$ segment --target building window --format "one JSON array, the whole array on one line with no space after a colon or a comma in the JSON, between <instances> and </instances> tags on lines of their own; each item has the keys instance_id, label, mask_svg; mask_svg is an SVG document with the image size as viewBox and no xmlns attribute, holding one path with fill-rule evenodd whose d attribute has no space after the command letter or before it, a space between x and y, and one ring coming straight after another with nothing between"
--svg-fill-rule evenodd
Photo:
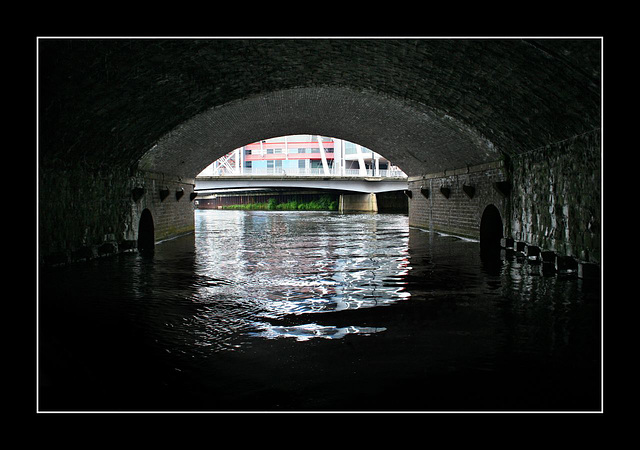
<instances>
[{"instance_id":1,"label":"building window","mask_svg":"<svg viewBox=\"0 0 640 450\"><path fill-rule=\"evenodd\" d=\"M344 143L345 154L354 154L357 152L354 144L350 142L346 141Z\"/></svg>"}]
</instances>

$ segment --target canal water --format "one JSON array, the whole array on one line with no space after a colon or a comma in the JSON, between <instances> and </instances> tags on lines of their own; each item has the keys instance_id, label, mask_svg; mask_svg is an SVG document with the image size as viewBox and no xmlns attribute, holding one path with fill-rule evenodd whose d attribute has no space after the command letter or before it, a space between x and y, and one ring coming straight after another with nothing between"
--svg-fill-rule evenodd
<instances>
[{"instance_id":1,"label":"canal water","mask_svg":"<svg viewBox=\"0 0 640 450\"><path fill-rule=\"evenodd\" d=\"M579 279L575 274L548 274L523 258L505 254L489 259L480 256L479 242L408 227L407 215L319 212L196 210L194 234L158 244L153 255L132 253L41 271L38 301L39 411L587 411L601 409L601 302L599 281Z\"/></svg>"}]
</instances>

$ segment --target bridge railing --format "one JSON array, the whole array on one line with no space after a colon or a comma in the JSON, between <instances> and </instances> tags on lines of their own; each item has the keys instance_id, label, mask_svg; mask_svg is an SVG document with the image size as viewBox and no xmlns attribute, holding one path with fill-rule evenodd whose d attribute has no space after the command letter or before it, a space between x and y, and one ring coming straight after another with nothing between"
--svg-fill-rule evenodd
<instances>
[{"instance_id":1,"label":"bridge railing","mask_svg":"<svg viewBox=\"0 0 640 450\"><path fill-rule=\"evenodd\" d=\"M404 172L398 169L384 170L379 170L369 169L365 170L353 169L338 169L332 168L327 171L321 168L244 168L240 171L230 170L226 168L218 168L221 170L214 170L210 176L230 177L245 176L249 177L254 176L317 176L344 177L381 177L406 178L407 176Z\"/></svg>"}]
</instances>

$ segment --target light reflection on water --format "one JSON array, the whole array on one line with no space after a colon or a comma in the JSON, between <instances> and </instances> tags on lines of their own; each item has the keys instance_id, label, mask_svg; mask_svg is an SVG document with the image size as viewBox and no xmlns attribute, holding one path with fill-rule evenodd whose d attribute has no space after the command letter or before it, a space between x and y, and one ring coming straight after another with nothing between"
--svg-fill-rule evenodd
<instances>
[{"instance_id":1,"label":"light reflection on water","mask_svg":"<svg viewBox=\"0 0 640 450\"><path fill-rule=\"evenodd\" d=\"M340 339L350 334L354 334L369 335L387 330L383 327L366 327L350 326L346 327L324 326L312 323L310 324L291 326L273 326L269 324L257 324L257 328L261 328L262 331L249 333L253 336L271 339L282 337L290 337L300 341L307 341L313 338L336 339Z\"/></svg>"},{"instance_id":2,"label":"light reflection on water","mask_svg":"<svg viewBox=\"0 0 640 450\"><path fill-rule=\"evenodd\" d=\"M384 280L399 279L409 271L408 245L409 233L406 216L338 215L331 213L309 213L256 211L248 212L203 210L196 212L196 252L195 257L196 277L202 280L193 296L197 302L226 303L236 310L234 328L246 330L253 337L293 337L298 340L307 340L315 337L336 339L354 333L367 335L385 329L361 327L356 324L345 327L321 326L314 323L278 327L268 321L284 321L287 317L365 308L392 304L410 297L402 282L390 283ZM202 332L199 338L217 340L218 336ZM200 322L211 322L211 310L202 312L207 318Z\"/></svg>"},{"instance_id":3,"label":"light reflection on water","mask_svg":"<svg viewBox=\"0 0 640 450\"><path fill-rule=\"evenodd\" d=\"M160 244L153 255L126 254L41 273L39 302L41 371L45 409L270 409L466 409L595 408L599 403L599 288L573 276L545 276L539 267L518 258L482 259L477 242L410 228L404 215L266 211L196 211L196 233Z\"/></svg>"}]
</instances>

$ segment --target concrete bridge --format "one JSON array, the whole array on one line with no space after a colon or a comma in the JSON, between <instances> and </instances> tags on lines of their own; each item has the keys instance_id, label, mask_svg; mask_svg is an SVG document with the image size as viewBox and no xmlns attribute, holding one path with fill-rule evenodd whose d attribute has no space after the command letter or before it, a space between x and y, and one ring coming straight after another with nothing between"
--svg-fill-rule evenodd
<instances>
[{"instance_id":1,"label":"concrete bridge","mask_svg":"<svg viewBox=\"0 0 640 450\"><path fill-rule=\"evenodd\" d=\"M236 190L244 188L251 189L278 189L283 188L337 191L341 192L339 204L339 211L363 211L374 212L378 211L378 204L376 194L399 191L403 192L408 190L407 177L361 177L355 176L351 177L331 176L301 176L281 174L279 175L229 176L202 176L196 177L194 190L199 196L217 193L222 193L226 190Z\"/></svg>"},{"instance_id":2,"label":"concrete bridge","mask_svg":"<svg viewBox=\"0 0 640 450\"><path fill-rule=\"evenodd\" d=\"M360 193L375 193L399 191L404 191L408 189L408 183L407 178L357 177L298 176L294 175L289 176L285 175L278 175L243 176L197 177L195 181L194 192L199 193L228 189L249 188L290 188L319 189L348 191Z\"/></svg>"},{"instance_id":3,"label":"concrete bridge","mask_svg":"<svg viewBox=\"0 0 640 450\"><path fill-rule=\"evenodd\" d=\"M41 264L65 263L137 248L194 229L193 202L197 176L210 162L245 144L274 136L305 133L339 137L375 150L379 149L408 175L409 224L497 242L501 238L587 263L601 262L601 117L601 39L44 39L38 39L38 254Z\"/></svg>"}]
</instances>

